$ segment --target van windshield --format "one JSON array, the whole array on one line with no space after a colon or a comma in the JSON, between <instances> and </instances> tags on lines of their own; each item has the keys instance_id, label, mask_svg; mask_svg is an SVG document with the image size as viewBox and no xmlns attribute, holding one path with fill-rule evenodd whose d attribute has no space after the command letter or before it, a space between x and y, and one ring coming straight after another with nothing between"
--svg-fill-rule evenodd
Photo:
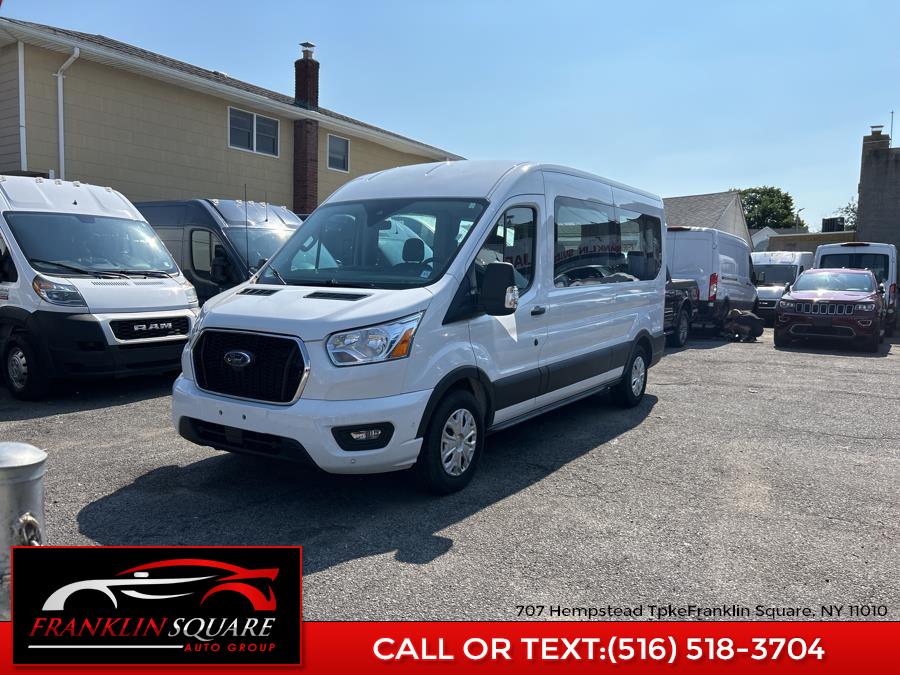
<instances>
[{"instance_id":1,"label":"van windshield","mask_svg":"<svg viewBox=\"0 0 900 675\"><path fill-rule=\"evenodd\" d=\"M889 273L889 256L885 254L873 253L836 253L822 255L819 267L824 268L837 268L868 269L872 271L880 283L884 283Z\"/></svg>"},{"instance_id":2,"label":"van windshield","mask_svg":"<svg viewBox=\"0 0 900 675\"><path fill-rule=\"evenodd\" d=\"M300 225L302 221L298 216L283 206L278 206L264 202L218 199L208 200L229 225L243 225L247 222L264 226L268 225L275 227L284 225L294 228Z\"/></svg>"},{"instance_id":3,"label":"van windshield","mask_svg":"<svg viewBox=\"0 0 900 675\"><path fill-rule=\"evenodd\" d=\"M792 283L796 278L799 269L797 265L775 264L755 264L753 266L757 281L756 286L783 285L787 283Z\"/></svg>"},{"instance_id":4,"label":"van windshield","mask_svg":"<svg viewBox=\"0 0 900 675\"><path fill-rule=\"evenodd\" d=\"M57 276L93 275L105 273L166 275L178 273L178 268L166 248L151 227L142 221L78 214L35 212L8 212L4 215L20 248L34 269Z\"/></svg>"},{"instance_id":5,"label":"van windshield","mask_svg":"<svg viewBox=\"0 0 900 675\"><path fill-rule=\"evenodd\" d=\"M314 212L271 259L259 277L259 283L385 288L406 288L428 285L441 277L486 208L485 200L457 199L375 199L323 205Z\"/></svg>"},{"instance_id":6,"label":"van windshield","mask_svg":"<svg viewBox=\"0 0 900 675\"><path fill-rule=\"evenodd\" d=\"M792 288L793 291L823 291L875 292L874 281L870 275L864 273L816 271L802 273Z\"/></svg>"},{"instance_id":7,"label":"van windshield","mask_svg":"<svg viewBox=\"0 0 900 675\"><path fill-rule=\"evenodd\" d=\"M258 266L260 260L268 260L288 239L294 230L286 227L273 228L254 227L233 227L223 228L226 235L237 251L247 266Z\"/></svg>"}]
</instances>

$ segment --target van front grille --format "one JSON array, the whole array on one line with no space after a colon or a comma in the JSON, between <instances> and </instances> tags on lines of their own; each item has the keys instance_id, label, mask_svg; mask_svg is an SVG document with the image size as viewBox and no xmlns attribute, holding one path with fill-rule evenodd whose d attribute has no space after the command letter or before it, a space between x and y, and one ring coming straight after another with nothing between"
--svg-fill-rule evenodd
<instances>
[{"instance_id":1,"label":"van front grille","mask_svg":"<svg viewBox=\"0 0 900 675\"><path fill-rule=\"evenodd\" d=\"M110 327L118 340L133 340L177 336L186 336L189 330L189 321L187 317L168 317L148 319L142 319L116 320L110 321Z\"/></svg>"},{"instance_id":2,"label":"van front grille","mask_svg":"<svg viewBox=\"0 0 900 675\"><path fill-rule=\"evenodd\" d=\"M197 384L203 390L229 396L279 404L290 403L299 396L307 366L299 340L288 337L248 332L207 329L201 333L193 349L193 360Z\"/></svg>"}]
</instances>

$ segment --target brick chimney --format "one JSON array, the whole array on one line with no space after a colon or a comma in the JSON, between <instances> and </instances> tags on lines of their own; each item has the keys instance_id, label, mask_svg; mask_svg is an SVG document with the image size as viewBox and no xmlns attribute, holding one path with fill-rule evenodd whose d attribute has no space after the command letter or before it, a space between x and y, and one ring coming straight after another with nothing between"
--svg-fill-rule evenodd
<instances>
[{"instance_id":1,"label":"brick chimney","mask_svg":"<svg viewBox=\"0 0 900 675\"><path fill-rule=\"evenodd\" d=\"M318 121L309 119L296 119L294 123L293 182L293 212L307 214L314 210L318 204L318 180L319 126ZM295 105L312 110L318 109L319 79L319 62L313 59L314 43L305 42L301 44L302 57L295 62Z\"/></svg>"},{"instance_id":2,"label":"brick chimney","mask_svg":"<svg viewBox=\"0 0 900 675\"><path fill-rule=\"evenodd\" d=\"M319 62L312 57L316 45L310 42L301 43L302 57L295 62L295 104L311 109L317 109L319 100Z\"/></svg>"}]
</instances>

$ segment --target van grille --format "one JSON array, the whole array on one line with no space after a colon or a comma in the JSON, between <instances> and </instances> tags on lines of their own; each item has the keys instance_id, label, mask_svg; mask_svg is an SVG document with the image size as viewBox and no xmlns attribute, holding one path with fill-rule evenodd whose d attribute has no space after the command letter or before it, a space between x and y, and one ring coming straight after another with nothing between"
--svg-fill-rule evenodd
<instances>
[{"instance_id":1,"label":"van grille","mask_svg":"<svg viewBox=\"0 0 900 675\"><path fill-rule=\"evenodd\" d=\"M248 332L207 329L201 333L193 350L193 362L198 386L205 391L241 398L281 404L290 403L298 397L304 380L306 365L299 341L293 338Z\"/></svg>"},{"instance_id":2,"label":"van grille","mask_svg":"<svg viewBox=\"0 0 900 675\"><path fill-rule=\"evenodd\" d=\"M854 304L822 303L798 302L796 305L796 312L800 313L818 315L849 315L853 314Z\"/></svg>"},{"instance_id":3,"label":"van grille","mask_svg":"<svg viewBox=\"0 0 900 675\"><path fill-rule=\"evenodd\" d=\"M183 317L170 317L147 319L115 320L110 322L110 326L116 338L120 340L132 340L187 335L189 328L189 318Z\"/></svg>"}]
</instances>

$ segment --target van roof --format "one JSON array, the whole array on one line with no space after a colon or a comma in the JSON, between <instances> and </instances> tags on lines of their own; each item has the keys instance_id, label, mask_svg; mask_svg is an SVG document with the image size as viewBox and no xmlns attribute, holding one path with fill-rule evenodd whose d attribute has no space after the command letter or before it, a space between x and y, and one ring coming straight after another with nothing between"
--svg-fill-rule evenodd
<instances>
[{"instance_id":1,"label":"van roof","mask_svg":"<svg viewBox=\"0 0 900 675\"><path fill-rule=\"evenodd\" d=\"M792 251L773 251L765 252L755 251L751 253L752 260L756 264L794 264L800 261L805 254L812 260L813 254L804 252Z\"/></svg>"},{"instance_id":2,"label":"van roof","mask_svg":"<svg viewBox=\"0 0 900 675\"><path fill-rule=\"evenodd\" d=\"M853 248L870 247L885 248L891 250L896 250L896 245L882 242L874 242L854 241L852 242L847 242L823 244L819 245L816 249L830 249Z\"/></svg>"},{"instance_id":3,"label":"van roof","mask_svg":"<svg viewBox=\"0 0 900 675\"><path fill-rule=\"evenodd\" d=\"M675 226L667 226L667 233L675 234L683 232L698 233L714 233L719 236L733 239L738 241L745 246L747 246L747 242L743 238L733 234L714 228Z\"/></svg>"},{"instance_id":4,"label":"van roof","mask_svg":"<svg viewBox=\"0 0 900 675\"><path fill-rule=\"evenodd\" d=\"M135 208L121 193L108 187L100 187L76 181L67 181L34 177L0 175L0 210L53 212L115 217L139 220L144 219Z\"/></svg>"},{"instance_id":5,"label":"van roof","mask_svg":"<svg viewBox=\"0 0 900 675\"><path fill-rule=\"evenodd\" d=\"M661 200L657 195L582 171L558 165L504 160L462 160L412 165L389 169L359 177L342 186L329 197L329 201L342 201L379 198L390 196L398 198L424 196L439 198L490 198L495 191L512 192L514 188L521 188L520 194L544 192L541 171L550 171L598 181L616 188L639 195L663 208Z\"/></svg>"}]
</instances>

